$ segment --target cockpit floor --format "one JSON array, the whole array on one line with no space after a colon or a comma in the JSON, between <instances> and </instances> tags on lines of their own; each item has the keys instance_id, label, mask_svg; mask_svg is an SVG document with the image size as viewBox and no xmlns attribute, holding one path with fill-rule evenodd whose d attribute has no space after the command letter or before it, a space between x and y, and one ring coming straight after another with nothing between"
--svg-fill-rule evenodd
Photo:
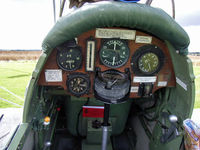
<instances>
[{"instance_id":1,"label":"cockpit floor","mask_svg":"<svg viewBox=\"0 0 200 150\"><path fill-rule=\"evenodd\" d=\"M66 134L66 133L63 129L63 133L62 130L61 130L57 132L55 136L55 139L51 150L81 150L81 139L76 138L68 134Z\"/></svg>"}]
</instances>

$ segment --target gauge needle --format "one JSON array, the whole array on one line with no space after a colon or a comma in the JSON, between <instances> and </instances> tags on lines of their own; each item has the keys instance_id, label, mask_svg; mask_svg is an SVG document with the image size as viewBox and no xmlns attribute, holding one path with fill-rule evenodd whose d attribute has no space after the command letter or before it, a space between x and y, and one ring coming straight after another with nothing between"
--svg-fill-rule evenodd
<instances>
[{"instance_id":1,"label":"gauge needle","mask_svg":"<svg viewBox=\"0 0 200 150\"><path fill-rule=\"evenodd\" d=\"M112 65L114 65L116 57L113 57L113 60Z\"/></svg>"},{"instance_id":2,"label":"gauge needle","mask_svg":"<svg viewBox=\"0 0 200 150\"><path fill-rule=\"evenodd\" d=\"M87 87L87 85L85 84L80 84L81 87Z\"/></svg>"},{"instance_id":3,"label":"gauge needle","mask_svg":"<svg viewBox=\"0 0 200 150\"><path fill-rule=\"evenodd\" d=\"M150 71L151 69L151 67L149 63L148 64Z\"/></svg>"},{"instance_id":4,"label":"gauge needle","mask_svg":"<svg viewBox=\"0 0 200 150\"><path fill-rule=\"evenodd\" d=\"M72 68L71 63L71 61L69 61L70 66L70 70Z\"/></svg>"},{"instance_id":5,"label":"gauge needle","mask_svg":"<svg viewBox=\"0 0 200 150\"><path fill-rule=\"evenodd\" d=\"M107 58L109 56L103 55L101 56Z\"/></svg>"},{"instance_id":6,"label":"gauge needle","mask_svg":"<svg viewBox=\"0 0 200 150\"><path fill-rule=\"evenodd\" d=\"M114 50L116 50L116 43L114 41Z\"/></svg>"}]
</instances>

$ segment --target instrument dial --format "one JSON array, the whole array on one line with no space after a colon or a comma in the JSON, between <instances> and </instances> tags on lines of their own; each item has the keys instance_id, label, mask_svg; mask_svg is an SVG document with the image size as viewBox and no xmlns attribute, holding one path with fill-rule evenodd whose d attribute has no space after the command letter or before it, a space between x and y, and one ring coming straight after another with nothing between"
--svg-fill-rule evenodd
<instances>
[{"instance_id":1,"label":"instrument dial","mask_svg":"<svg viewBox=\"0 0 200 150\"><path fill-rule=\"evenodd\" d=\"M162 67L164 63L164 54L160 48L154 45L145 45L137 49L136 51L132 57L131 63L133 71L136 75L152 75L158 72L159 72Z\"/></svg>"},{"instance_id":2,"label":"instrument dial","mask_svg":"<svg viewBox=\"0 0 200 150\"><path fill-rule=\"evenodd\" d=\"M144 54L139 58L138 63L139 70L140 70L145 73L152 73L156 71L159 65L159 61L158 57L155 53L151 52L148 52Z\"/></svg>"},{"instance_id":3,"label":"instrument dial","mask_svg":"<svg viewBox=\"0 0 200 150\"><path fill-rule=\"evenodd\" d=\"M58 51L57 56L57 63L60 68L67 71L73 71L78 69L79 68L80 68L82 61L82 56L81 49L78 47L65 47L67 48L62 48L62 49Z\"/></svg>"},{"instance_id":4,"label":"instrument dial","mask_svg":"<svg viewBox=\"0 0 200 150\"><path fill-rule=\"evenodd\" d=\"M103 64L108 67L113 68L117 68L122 66L128 61L129 55L129 48L127 44L124 40L116 39L109 39L111 40L106 40L102 45L100 51L100 59Z\"/></svg>"},{"instance_id":5,"label":"instrument dial","mask_svg":"<svg viewBox=\"0 0 200 150\"><path fill-rule=\"evenodd\" d=\"M72 74L68 76L67 84L68 90L72 95L73 93L73 95L78 97L82 95L87 94L87 93L89 90L90 86L90 82L89 77L85 74L79 73L75 73L77 74Z\"/></svg>"}]
</instances>

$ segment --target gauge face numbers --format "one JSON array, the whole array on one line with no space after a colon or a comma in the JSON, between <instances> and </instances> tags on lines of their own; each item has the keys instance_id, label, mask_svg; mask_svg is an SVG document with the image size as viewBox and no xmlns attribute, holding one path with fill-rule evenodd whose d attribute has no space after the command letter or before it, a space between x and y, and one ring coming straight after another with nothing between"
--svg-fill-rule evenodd
<instances>
[{"instance_id":1,"label":"gauge face numbers","mask_svg":"<svg viewBox=\"0 0 200 150\"><path fill-rule=\"evenodd\" d=\"M144 54L138 59L138 64L139 70L140 70L145 73L152 73L156 71L159 65L159 61L158 57L155 53L151 52L148 52Z\"/></svg>"},{"instance_id":2,"label":"gauge face numbers","mask_svg":"<svg viewBox=\"0 0 200 150\"><path fill-rule=\"evenodd\" d=\"M127 44L124 40L116 39L112 39L110 40L106 40L102 45L100 51L100 59L103 64L108 67L113 68L117 68L122 66L128 61L129 55L129 48Z\"/></svg>"},{"instance_id":3,"label":"gauge face numbers","mask_svg":"<svg viewBox=\"0 0 200 150\"><path fill-rule=\"evenodd\" d=\"M82 61L82 56L81 49L78 47L66 47L68 48L63 48L63 49L58 51L57 56L57 63L60 68L67 71L72 71L76 70L81 67Z\"/></svg>"},{"instance_id":4,"label":"gauge face numbers","mask_svg":"<svg viewBox=\"0 0 200 150\"><path fill-rule=\"evenodd\" d=\"M158 47L154 45L148 44L143 46L142 46L138 48L134 54L133 54L131 62L133 72L137 75L152 75L158 72L159 72L162 67L163 66L165 57L163 51Z\"/></svg>"},{"instance_id":5,"label":"gauge face numbers","mask_svg":"<svg viewBox=\"0 0 200 150\"><path fill-rule=\"evenodd\" d=\"M84 74L71 74L73 75L69 75L68 78L67 83L68 91L75 96L79 97L80 96L86 94L87 94L88 90L89 92L90 85L90 81L88 76Z\"/></svg>"}]
</instances>

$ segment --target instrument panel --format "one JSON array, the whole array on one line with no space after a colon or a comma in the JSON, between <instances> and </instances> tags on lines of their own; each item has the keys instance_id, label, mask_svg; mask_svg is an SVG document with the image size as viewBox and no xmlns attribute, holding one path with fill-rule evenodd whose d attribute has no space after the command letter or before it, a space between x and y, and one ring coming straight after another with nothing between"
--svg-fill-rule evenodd
<instances>
[{"instance_id":1,"label":"instrument panel","mask_svg":"<svg viewBox=\"0 0 200 150\"><path fill-rule=\"evenodd\" d=\"M164 87L175 87L175 77L171 58L166 45L163 41L152 35L139 31L121 28L100 28L98 29L91 30L82 34L75 39L69 40L55 48L49 57L40 75L38 83L40 85L62 87L66 94L67 94L79 97L81 96L86 97L93 97L94 95L93 86L94 88L94 82L97 70L103 72L109 70L113 70L124 73L129 72L131 81L130 92L130 98L135 98L148 95L149 93L153 93L157 90ZM147 95L141 93L141 88L144 93L148 92Z\"/></svg>"}]
</instances>

